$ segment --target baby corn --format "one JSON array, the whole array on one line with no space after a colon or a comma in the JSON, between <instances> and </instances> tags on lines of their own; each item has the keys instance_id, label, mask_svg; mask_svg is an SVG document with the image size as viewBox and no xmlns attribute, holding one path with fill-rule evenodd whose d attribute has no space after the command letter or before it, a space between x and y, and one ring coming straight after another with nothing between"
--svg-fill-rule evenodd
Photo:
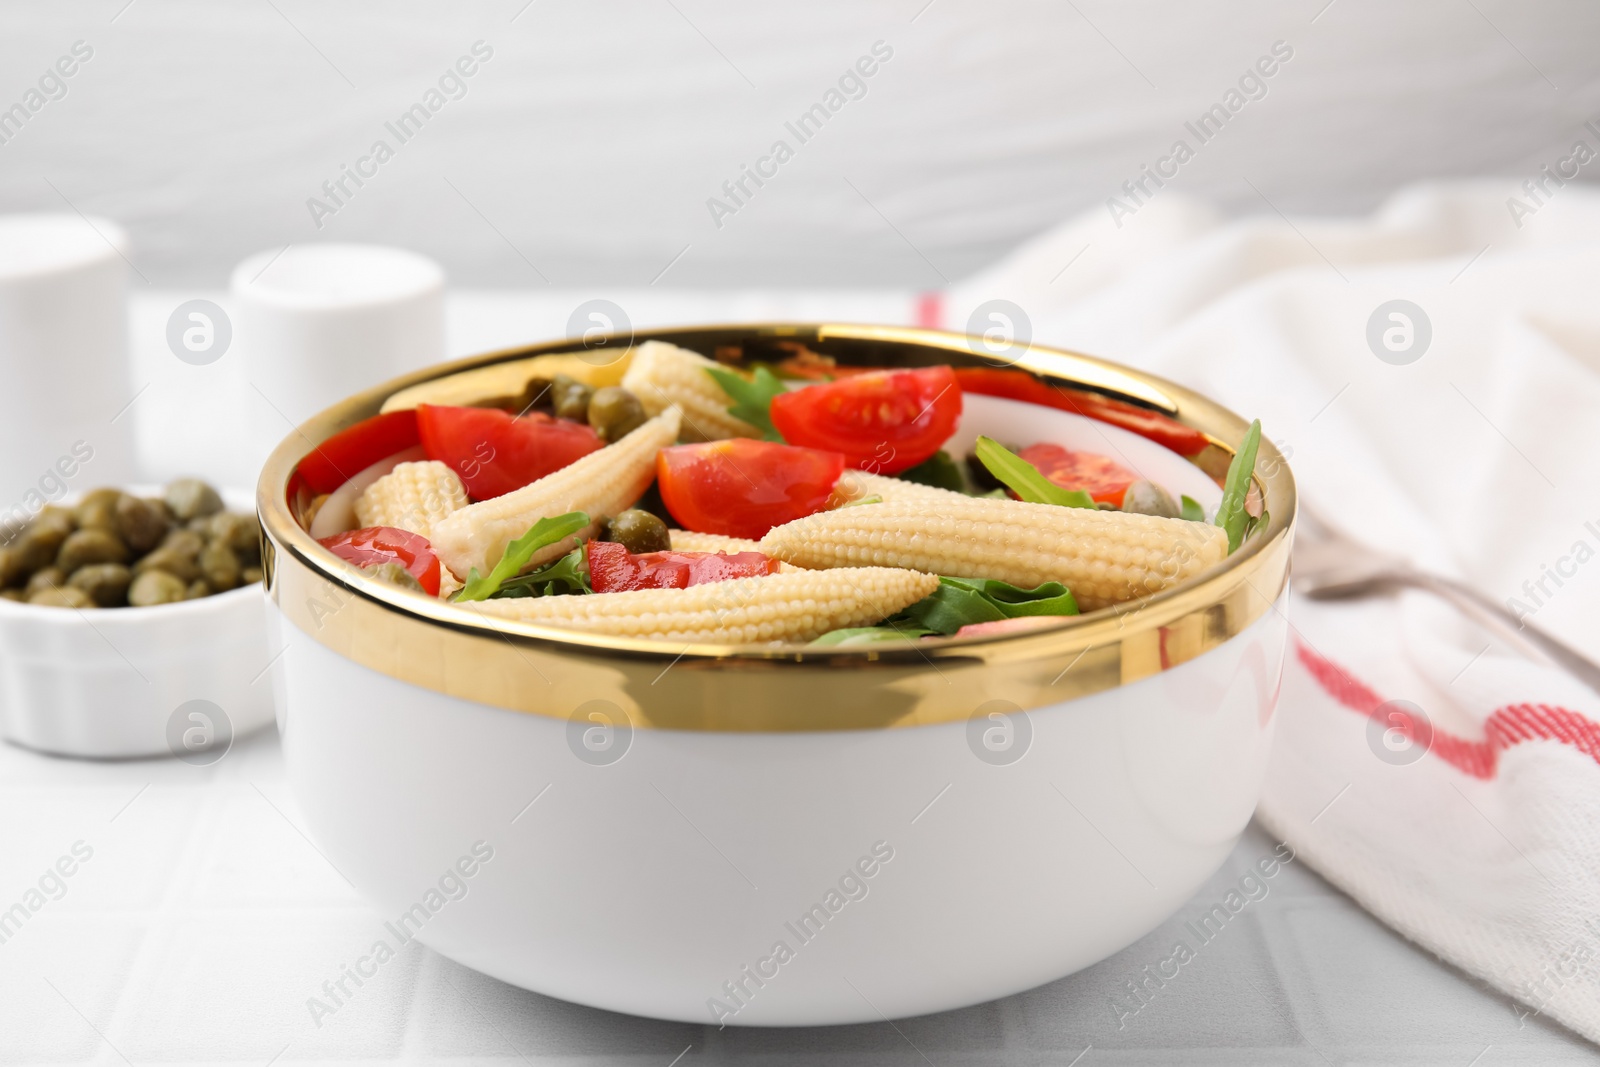
<instances>
[{"instance_id":1,"label":"baby corn","mask_svg":"<svg viewBox=\"0 0 1600 1067\"><path fill-rule=\"evenodd\" d=\"M669 531L672 550L684 552L709 552L732 553L748 551L763 551L762 547L757 541L715 534L673 529Z\"/></svg>"},{"instance_id":2,"label":"baby corn","mask_svg":"<svg viewBox=\"0 0 1600 1067\"><path fill-rule=\"evenodd\" d=\"M508 543L526 533L538 519L580 510L589 514L593 523L573 536L538 552L529 563L534 567L569 552L575 544L595 535L600 523L626 509L642 495L654 478L657 451L675 442L679 431L680 412L672 406L611 445L583 457L556 472L503 496L468 505L436 523L430 541L443 562L458 577L467 575L473 568L486 575L502 556Z\"/></svg>"},{"instance_id":3,"label":"baby corn","mask_svg":"<svg viewBox=\"0 0 1600 1067\"><path fill-rule=\"evenodd\" d=\"M360 527L387 526L409 531L430 539L434 524L468 505L468 497L459 475L446 464L435 461L399 463L392 471L369 486L356 501L355 510Z\"/></svg>"},{"instance_id":4,"label":"baby corn","mask_svg":"<svg viewBox=\"0 0 1600 1067\"><path fill-rule=\"evenodd\" d=\"M1026 588L1052 580L1066 585L1085 612L1161 591L1226 558L1227 536L1219 527L1177 519L994 499L941 498L936 509L919 500L888 501L825 511L773 528L760 543L769 555L806 567L904 567L933 574L1001 580Z\"/></svg>"},{"instance_id":5,"label":"baby corn","mask_svg":"<svg viewBox=\"0 0 1600 1067\"><path fill-rule=\"evenodd\" d=\"M851 469L844 472L835 486L832 507L875 496L886 502L923 501L936 507L943 501L972 499L966 494L896 478Z\"/></svg>"},{"instance_id":6,"label":"baby corn","mask_svg":"<svg viewBox=\"0 0 1600 1067\"><path fill-rule=\"evenodd\" d=\"M648 341L636 347L628 370L621 384L637 396L647 413L654 415L675 403L683 413L683 438L687 441L701 441L737 437L759 438L761 434L757 428L727 413L732 400L707 372L707 368L717 368L716 363L694 352L664 342Z\"/></svg>"},{"instance_id":7,"label":"baby corn","mask_svg":"<svg viewBox=\"0 0 1600 1067\"><path fill-rule=\"evenodd\" d=\"M939 582L933 575L882 567L841 568L824 571L797 571L697 585L682 589L645 590L587 595L494 599L466 605L485 614L607 635L724 644L810 641L833 629L874 624L933 593Z\"/></svg>"},{"instance_id":8,"label":"baby corn","mask_svg":"<svg viewBox=\"0 0 1600 1067\"><path fill-rule=\"evenodd\" d=\"M765 552L762 545L756 541L722 535L671 529L670 534L671 550L683 552L716 552L720 553ZM779 561L779 572L804 570L786 562Z\"/></svg>"}]
</instances>

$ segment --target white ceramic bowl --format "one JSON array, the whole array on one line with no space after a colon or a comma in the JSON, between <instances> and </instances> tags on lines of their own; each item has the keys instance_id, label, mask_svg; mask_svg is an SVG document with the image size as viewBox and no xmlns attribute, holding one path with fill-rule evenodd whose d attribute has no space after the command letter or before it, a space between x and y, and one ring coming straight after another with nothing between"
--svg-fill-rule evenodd
<instances>
[{"instance_id":1,"label":"white ceramic bowl","mask_svg":"<svg viewBox=\"0 0 1600 1067\"><path fill-rule=\"evenodd\" d=\"M27 748L58 755L92 758L126 758L176 754L196 762L214 762L233 739L265 726L272 718L262 589L259 584L196 600L161 606L80 611L32 606L0 599L0 737ZM254 501L245 493L223 493L229 509L251 511ZM156 487L132 487L133 493L155 494Z\"/></svg>"},{"instance_id":2,"label":"white ceramic bowl","mask_svg":"<svg viewBox=\"0 0 1600 1067\"><path fill-rule=\"evenodd\" d=\"M299 529L293 467L308 445L292 437L274 455L261 481L279 718L292 787L317 845L377 909L384 943L348 964L366 978L413 937L455 960L519 986L597 1007L686 1022L768 1025L849 1024L951 1009L1020 991L1082 968L1138 940L1187 900L1228 854L1254 811L1270 747L1287 624L1281 609L1294 507L1293 481L1268 443L1261 486L1274 517L1265 535L1186 587L1034 633L898 648L756 650L632 642L483 620L344 569ZM960 436L1044 437L1116 454L1150 476L1214 505L1218 487L1188 461L1108 426L1052 411L970 397ZM707 352L738 343L755 359L775 340L800 342L860 363L925 362L931 349L960 363L963 340L923 331L845 327L776 327L665 331L651 335ZM1243 421L1184 389L1083 357L1035 350L1030 366L1168 408L1218 441L1240 438ZM313 442L375 411L386 396L431 375L420 375L367 392L301 427ZM436 370L431 377L528 354L518 351Z\"/></svg>"}]
</instances>

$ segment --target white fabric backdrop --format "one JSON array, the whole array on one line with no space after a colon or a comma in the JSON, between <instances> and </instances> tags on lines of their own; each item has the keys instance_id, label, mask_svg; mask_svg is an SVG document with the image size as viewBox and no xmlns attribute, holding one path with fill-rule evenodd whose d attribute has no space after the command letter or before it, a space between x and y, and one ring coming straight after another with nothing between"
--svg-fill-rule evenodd
<instances>
[{"instance_id":1,"label":"white fabric backdrop","mask_svg":"<svg viewBox=\"0 0 1600 1067\"><path fill-rule=\"evenodd\" d=\"M133 231L136 264L157 285L221 286L228 267L248 253L311 240L364 240L406 246L439 258L456 284L502 287L646 286L676 259L663 285L941 286L968 274L1073 213L1098 207L1185 137L1198 149L1172 186L1236 214L1270 212L1262 196L1289 213L1364 213L1396 186L1422 177L1503 174L1515 184L1558 156L1600 107L1592 45L1600 34L1600 8L1579 0L1336 0L1221 0L1168 4L833 0L781 7L716 0L626 0L598 5L523 0L219 3L209 0L90 0L0 6L0 108L9 107L78 39L95 54L0 152L0 212L76 207L120 220ZM495 53L412 141L400 146L384 129L481 38ZM895 55L804 146L783 130L881 38ZM1219 100L1281 39L1294 52L1215 140L1201 146L1183 127ZM398 151L319 231L305 202L385 135ZM705 201L785 136L797 154L719 230Z\"/></svg>"}]
</instances>

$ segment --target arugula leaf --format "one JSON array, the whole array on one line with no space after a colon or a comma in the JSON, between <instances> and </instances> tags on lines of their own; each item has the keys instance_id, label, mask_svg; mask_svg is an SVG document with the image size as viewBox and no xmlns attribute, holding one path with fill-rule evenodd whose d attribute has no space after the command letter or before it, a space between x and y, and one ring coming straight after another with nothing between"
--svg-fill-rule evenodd
<instances>
[{"instance_id":1,"label":"arugula leaf","mask_svg":"<svg viewBox=\"0 0 1600 1067\"><path fill-rule=\"evenodd\" d=\"M1021 500L1028 502L1094 509L1098 506L1088 494L1080 490L1066 490L1049 481L1037 468L988 436L980 436L976 441L975 454L994 477L1016 493Z\"/></svg>"},{"instance_id":2,"label":"arugula leaf","mask_svg":"<svg viewBox=\"0 0 1600 1067\"><path fill-rule=\"evenodd\" d=\"M455 603L488 599L509 579L514 578L539 550L556 544L589 525L591 521L587 513L577 511L554 517L541 518L521 537L511 542L487 577L480 576L476 568L472 569L464 587L454 598Z\"/></svg>"},{"instance_id":3,"label":"arugula leaf","mask_svg":"<svg viewBox=\"0 0 1600 1067\"><path fill-rule=\"evenodd\" d=\"M1230 554L1237 550L1243 541L1249 516L1245 509L1245 503L1250 487L1261 436L1261 423L1259 419L1252 422L1231 462L1225 479L1223 496L1213 523L1227 531Z\"/></svg>"},{"instance_id":4,"label":"arugula leaf","mask_svg":"<svg viewBox=\"0 0 1600 1067\"><path fill-rule=\"evenodd\" d=\"M967 492L966 481L958 464L947 452L940 450L922 463L901 472L895 476L903 480L958 492Z\"/></svg>"},{"instance_id":5,"label":"arugula leaf","mask_svg":"<svg viewBox=\"0 0 1600 1067\"><path fill-rule=\"evenodd\" d=\"M734 402L727 410L729 414L751 424L761 431L763 440L783 443L783 439L770 420L770 407L773 397L788 391L782 381L765 366L756 366L752 378L748 380L733 371L718 367L707 367L706 371Z\"/></svg>"},{"instance_id":6,"label":"arugula leaf","mask_svg":"<svg viewBox=\"0 0 1600 1067\"><path fill-rule=\"evenodd\" d=\"M531 597L563 595L579 595L592 593L586 566L585 545L580 545L568 554L527 574L517 576L504 581L498 590L490 595L491 598Z\"/></svg>"},{"instance_id":7,"label":"arugula leaf","mask_svg":"<svg viewBox=\"0 0 1600 1067\"><path fill-rule=\"evenodd\" d=\"M1186 495L1181 495L1181 502L1180 517L1186 520L1200 522L1205 522L1204 510L1202 506L1192 498Z\"/></svg>"},{"instance_id":8,"label":"arugula leaf","mask_svg":"<svg viewBox=\"0 0 1600 1067\"><path fill-rule=\"evenodd\" d=\"M1079 610L1074 597L1060 582L1046 582L1029 591L1002 581L940 576L940 587L929 596L905 609L887 621L891 624L922 629L945 636L951 635L967 624L1033 615L1077 615Z\"/></svg>"},{"instance_id":9,"label":"arugula leaf","mask_svg":"<svg viewBox=\"0 0 1600 1067\"><path fill-rule=\"evenodd\" d=\"M848 647L897 641L914 640L921 637L932 635L933 631L912 627L897 627L886 626L845 628L831 631L814 640L810 644L817 647L838 646Z\"/></svg>"}]
</instances>

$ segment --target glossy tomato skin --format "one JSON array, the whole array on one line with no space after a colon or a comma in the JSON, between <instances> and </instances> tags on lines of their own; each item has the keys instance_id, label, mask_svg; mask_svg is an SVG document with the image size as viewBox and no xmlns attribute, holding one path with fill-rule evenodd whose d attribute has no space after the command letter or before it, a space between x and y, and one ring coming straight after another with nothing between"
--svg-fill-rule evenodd
<instances>
[{"instance_id":1,"label":"glossy tomato skin","mask_svg":"<svg viewBox=\"0 0 1600 1067\"><path fill-rule=\"evenodd\" d=\"M323 441L301 460L296 469L297 475L312 494L332 493L351 477L373 464L417 445L420 440L416 410L407 409L373 416L349 427Z\"/></svg>"},{"instance_id":2,"label":"glossy tomato skin","mask_svg":"<svg viewBox=\"0 0 1600 1067\"><path fill-rule=\"evenodd\" d=\"M1110 503L1120 508L1127 488L1138 476L1105 456L1092 453L1070 450L1053 443L1041 443L1026 447L1018 453L1019 457L1034 465L1049 480L1061 488L1086 491L1095 501Z\"/></svg>"},{"instance_id":3,"label":"glossy tomato skin","mask_svg":"<svg viewBox=\"0 0 1600 1067\"><path fill-rule=\"evenodd\" d=\"M591 587L596 594L641 589L681 588L737 578L759 576L776 572L779 562L759 552L719 553L669 551L634 554L618 543L591 541L586 545Z\"/></svg>"},{"instance_id":4,"label":"glossy tomato skin","mask_svg":"<svg viewBox=\"0 0 1600 1067\"><path fill-rule=\"evenodd\" d=\"M1204 434L1165 415L1093 393L1050 384L1023 370L964 366L954 371L963 390L969 393L1001 397L1056 408L1124 428L1185 456L1193 456L1204 450L1210 443Z\"/></svg>"},{"instance_id":5,"label":"glossy tomato skin","mask_svg":"<svg viewBox=\"0 0 1600 1067\"><path fill-rule=\"evenodd\" d=\"M422 405L417 408L417 421L421 442L430 459L445 463L459 474L473 500L484 500L503 495L547 475L604 446L596 432L587 425L537 412L517 417L499 409Z\"/></svg>"},{"instance_id":6,"label":"glossy tomato skin","mask_svg":"<svg viewBox=\"0 0 1600 1067\"><path fill-rule=\"evenodd\" d=\"M339 557L359 567L392 562L401 564L422 586L429 595L437 596L440 588L441 564L427 539L417 534L391 527L368 527L323 538L318 542Z\"/></svg>"},{"instance_id":7,"label":"glossy tomato skin","mask_svg":"<svg viewBox=\"0 0 1600 1067\"><path fill-rule=\"evenodd\" d=\"M696 444L672 446L659 451L657 461L658 484L664 504L680 525L688 530L757 540L775 526L824 509L845 466L845 457L839 453L740 438Z\"/></svg>"},{"instance_id":8,"label":"glossy tomato skin","mask_svg":"<svg viewBox=\"0 0 1600 1067\"><path fill-rule=\"evenodd\" d=\"M962 411L961 389L951 366L937 366L922 369L865 373L780 394L772 400L770 415L774 425L788 443L843 453L853 468L891 475L915 466L935 454L954 431Z\"/></svg>"}]
</instances>

